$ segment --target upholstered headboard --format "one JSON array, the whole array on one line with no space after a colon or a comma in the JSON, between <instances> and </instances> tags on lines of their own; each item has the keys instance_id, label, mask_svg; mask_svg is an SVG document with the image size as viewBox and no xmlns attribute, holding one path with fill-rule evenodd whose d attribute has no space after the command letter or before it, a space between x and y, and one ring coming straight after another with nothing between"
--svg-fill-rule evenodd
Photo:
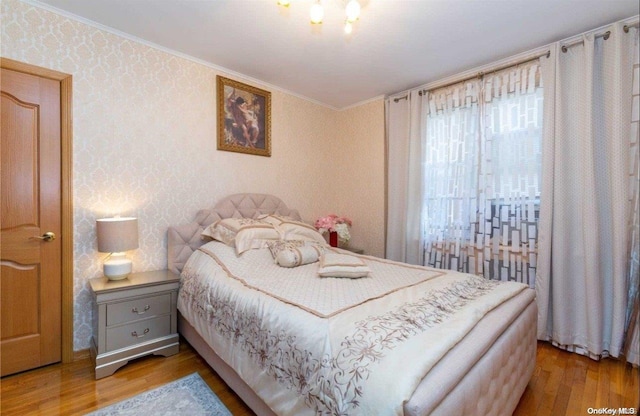
<instances>
[{"instance_id":1,"label":"upholstered headboard","mask_svg":"<svg viewBox=\"0 0 640 416\"><path fill-rule=\"evenodd\" d=\"M297 220L302 220L297 210L288 208L284 202L277 197L267 194L244 193L231 195L221 200L211 209L203 209L198 212L195 219L192 223L169 227L168 232L168 269L176 273L180 273L189 256L205 242L201 237L202 231L215 221L226 218L236 218L240 217L253 218L263 214L275 214L290 217Z\"/></svg>"}]
</instances>

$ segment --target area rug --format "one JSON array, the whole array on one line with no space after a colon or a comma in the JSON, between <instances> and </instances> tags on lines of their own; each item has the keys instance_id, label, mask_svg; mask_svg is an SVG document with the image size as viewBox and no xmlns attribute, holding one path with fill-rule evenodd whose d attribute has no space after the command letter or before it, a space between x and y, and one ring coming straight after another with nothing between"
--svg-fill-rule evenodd
<instances>
[{"instance_id":1,"label":"area rug","mask_svg":"<svg viewBox=\"0 0 640 416\"><path fill-rule=\"evenodd\" d=\"M87 416L144 415L160 416L165 415L190 415L231 416L229 411L211 390L197 372L190 375L155 389L140 394L131 398L88 414Z\"/></svg>"}]
</instances>

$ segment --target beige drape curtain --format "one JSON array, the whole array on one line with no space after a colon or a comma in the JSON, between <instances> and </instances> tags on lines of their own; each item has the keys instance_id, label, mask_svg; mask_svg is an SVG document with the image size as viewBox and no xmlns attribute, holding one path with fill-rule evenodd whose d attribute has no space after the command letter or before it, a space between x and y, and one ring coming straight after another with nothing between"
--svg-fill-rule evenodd
<instances>
[{"instance_id":1,"label":"beige drape curtain","mask_svg":"<svg viewBox=\"0 0 640 416\"><path fill-rule=\"evenodd\" d=\"M608 39L585 33L581 42L562 51L561 45L554 45L549 62L543 64L542 72L545 89L545 101L542 204L540 216L539 263L536 287L539 312L539 339L548 340L563 348L596 358L621 355L628 301L628 263L632 189L630 179L631 132L633 47L637 48L637 31L634 27L626 34L621 24L614 24Z\"/></svg>"},{"instance_id":2,"label":"beige drape curtain","mask_svg":"<svg viewBox=\"0 0 640 416\"><path fill-rule=\"evenodd\" d=\"M416 90L404 94L388 98L385 102L386 123L387 169L387 205L386 258L413 264L423 264L423 246L422 205L424 188L423 179L423 138L421 120L424 98Z\"/></svg>"}]
</instances>

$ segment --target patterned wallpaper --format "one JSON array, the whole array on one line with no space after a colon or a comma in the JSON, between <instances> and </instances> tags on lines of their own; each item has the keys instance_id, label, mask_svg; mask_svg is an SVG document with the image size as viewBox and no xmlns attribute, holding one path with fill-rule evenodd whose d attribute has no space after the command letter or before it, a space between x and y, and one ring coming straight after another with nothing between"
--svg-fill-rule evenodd
<instances>
[{"instance_id":1,"label":"patterned wallpaper","mask_svg":"<svg viewBox=\"0 0 640 416\"><path fill-rule=\"evenodd\" d=\"M276 194L310 221L329 212L337 211L354 219L353 242L371 254L383 255L384 181L384 125L382 100L340 112L263 85L255 86L272 91L272 158L216 151L215 78L221 71L16 0L3 0L1 6L1 56L67 73L73 74L74 270L74 351L88 348L91 335L91 299L87 279L100 276L102 255L96 251L95 219L116 214L138 216L140 247L129 254L134 263L134 272L166 268L166 230L169 225L191 221L198 209L210 206L227 194L242 192L261 192ZM359 131L353 131L352 119L356 119ZM234 75L222 74L245 82Z\"/></svg>"}]
</instances>

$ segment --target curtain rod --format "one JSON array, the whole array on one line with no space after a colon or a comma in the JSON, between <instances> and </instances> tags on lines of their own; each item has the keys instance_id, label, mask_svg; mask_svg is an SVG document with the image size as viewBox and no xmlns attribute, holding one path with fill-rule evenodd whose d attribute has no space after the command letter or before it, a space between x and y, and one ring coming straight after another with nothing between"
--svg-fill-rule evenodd
<instances>
[{"instance_id":1,"label":"curtain rod","mask_svg":"<svg viewBox=\"0 0 640 416\"><path fill-rule=\"evenodd\" d=\"M550 56L550 50L522 61L500 66L495 68L487 73L494 73L511 67L516 66L537 60L543 56L549 58ZM421 96L425 93L432 90L449 87L450 86L477 78L481 78L488 72L481 71L474 75L467 77L463 79L448 83L444 85L429 89L423 89L419 91L419 95Z\"/></svg>"},{"instance_id":2,"label":"curtain rod","mask_svg":"<svg viewBox=\"0 0 640 416\"><path fill-rule=\"evenodd\" d=\"M484 76L487 72L482 71L474 75L462 79L429 89L423 89L418 92L420 96L429 91L437 89L444 88L466 81ZM545 55L548 59L550 56L550 49L547 52L539 54L531 58L526 59L522 61L501 66L491 70L489 73L497 72L510 67L515 66L534 61ZM573 42L566 44L561 47L562 52L567 52L568 48L583 41L579 39ZM640 22L638 22L631 24L625 24L623 27L624 32L628 34L630 27L638 27ZM608 31L594 35L597 37L603 37L606 41L609 37L611 32L609 31ZM396 103L404 99L408 99L408 94L394 99L392 100Z\"/></svg>"},{"instance_id":3,"label":"curtain rod","mask_svg":"<svg viewBox=\"0 0 640 416\"><path fill-rule=\"evenodd\" d=\"M583 43L583 39L576 39L565 44L561 46L562 53L566 53L570 47ZM594 37L601 37L605 40L608 40L612 32L608 30L609 31L594 34ZM628 34L630 27L639 27L639 22L623 26L623 31Z\"/></svg>"},{"instance_id":4,"label":"curtain rod","mask_svg":"<svg viewBox=\"0 0 640 416\"><path fill-rule=\"evenodd\" d=\"M436 89L443 88L473 79L482 77L486 72L480 72L476 74L453 82L448 83L444 85L429 89L421 89L418 93L421 97L425 92ZM511 63L507 65L504 65L490 71L488 72L496 72L510 67L515 66L534 61L538 59L543 56L550 57L550 51L546 51L545 53L542 53L530 58L515 63ZM404 99L408 99L408 94L400 97L395 98L392 100L396 103Z\"/></svg>"}]
</instances>

